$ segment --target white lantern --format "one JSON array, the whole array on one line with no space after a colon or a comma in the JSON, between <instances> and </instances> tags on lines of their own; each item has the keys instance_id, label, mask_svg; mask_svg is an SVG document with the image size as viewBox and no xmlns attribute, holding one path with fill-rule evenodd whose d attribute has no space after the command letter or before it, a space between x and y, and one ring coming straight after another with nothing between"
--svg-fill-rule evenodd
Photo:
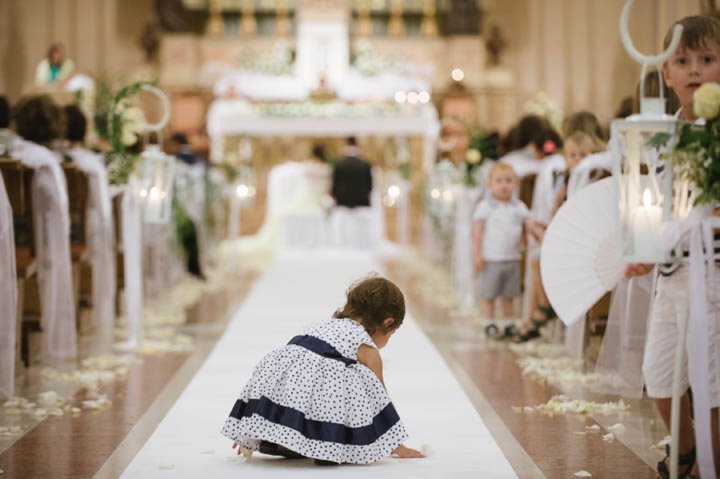
<instances>
[{"instance_id":1,"label":"white lantern","mask_svg":"<svg viewBox=\"0 0 720 479\"><path fill-rule=\"evenodd\" d=\"M172 198L175 164L175 157L162 152L158 145L149 145L141 155L142 166L141 187L139 191L143 220L147 223L165 223L169 222L172 206Z\"/></svg>"},{"instance_id":2,"label":"white lantern","mask_svg":"<svg viewBox=\"0 0 720 479\"><path fill-rule=\"evenodd\" d=\"M156 132L160 140L158 145L148 145L141 155L141 169L139 195L141 202L142 219L147 223L167 223L170 218L172 206L173 188L175 169L175 157L163 153L160 146L162 142L162 131L168 123L170 115L170 104L167 95L157 87L150 85L143 85L141 89L156 96L160 100L163 111L161 119L156 123L144 123L143 130Z\"/></svg>"},{"instance_id":3,"label":"white lantern","mask_svg":"<svg viewBox=\"0 0 720 479\"><path fill-rule=\"evenodd\" d=\"M663 234L663 225L687 214L686 201L682 201L680 182L674 183L670 154L676 141L677 119L665 113L665 103L662 78L660 78L660 98L644 98L644 81L648 65L659 65L669 59L679 44L683 27L676 27L671 44L664 53L652 57L641 54L635 48L627 32L627 21L633 1L626 3L621 19L621 37L628 53L642 65L640 92L640 114L631 116L624 120L614 120L611 124L611 149L614 160L613 172L618 191L619 235L622 258L625 262L658 263L669 261L672 245L668 245ZM659 137L665 141L650 141Z\"/></svg>"}]
</instances>

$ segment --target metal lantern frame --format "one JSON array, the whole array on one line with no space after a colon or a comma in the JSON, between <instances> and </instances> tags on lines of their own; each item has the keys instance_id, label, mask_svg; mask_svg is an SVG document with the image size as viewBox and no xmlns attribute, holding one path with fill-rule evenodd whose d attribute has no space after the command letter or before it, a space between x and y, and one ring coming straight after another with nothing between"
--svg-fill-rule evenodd
<instances>
[{"instance_id":1,"label":"metal lantern frame","mask_svg":"<svg viewBox=\"0 0 720 479\"><path fill-rule=\"evenodd\" d=\"M140 89L156 96L160 101L163 108L162 118L156 123L148 123L146 120L142 126L145 133L154 132L158 135L158 144L149 144L141 154L142 166L141 164L139 195L141 202L142 219L146 223L163 224L169 222L172 208L173 188L175 177L175 157L164 153L161 148L162 142L162 131L170 120L170 102L166 94L160 89L151 85L142 85Z\"/></svg>"},{"instance_id":2,"label":"metal lantern frame","mask_svg":"<svg viewBox=\"0 0 720 479\"><path fill-rule=\"evenodd\" d=\"M656 134L668 135L669 144L662 148L671 151L677 129L677 120L672 117L663 117L650 114L642 114L625 120L614 120L611 125L611 149L614 157L613 172L616 183L618 196L619 232L620 249L623 260L627 262L650 263L670 262L670 252L665 243L662 233L664 224L678 217L680 213L678 202L674 201L674 186L671 158L658 148L647 143Z\"/></svg>"}]
</instances>

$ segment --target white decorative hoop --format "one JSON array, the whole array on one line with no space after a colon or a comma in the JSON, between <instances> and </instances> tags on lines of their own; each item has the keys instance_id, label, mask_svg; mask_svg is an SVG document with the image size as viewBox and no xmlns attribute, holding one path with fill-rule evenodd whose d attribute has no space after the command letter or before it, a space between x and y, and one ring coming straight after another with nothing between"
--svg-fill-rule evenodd
<instances>
[{"instance_id":1,"label":"white decorative hoop","mask_svg":"<svg viewBox=\"0 0 720 479\"><path fill-rule=\"evenodd\" d=\"M156 123L150 123L144 120L143 129L149 131L160 132L168 124L170 117L170 104L168 96L160 89L152 85L142 85L141 89L153 94L159 98L163 108L163 113L161 119Z\"/></svg>"},{"instance_id":2,"label":"white decorative hoop","mask_svg":"<svg viewBox=\"0 0 720 479\"><path fill-rule=\"evenodd\" d=\"M644 85L647 68L650 64L656 66L668 61L680 44L684 27L680 24L674 25L671 41L666 50L656 55L646 55L638 51L633 42L629 33L628 26L630 13L635 0L627 0L620 17L620 33L622 42L628 54L636 61L642 65L640 85L640 102L642 106L645 95ZM664 100L664 84L661 72L658 69L660 99Z\"/></svg>"}]
</instances>

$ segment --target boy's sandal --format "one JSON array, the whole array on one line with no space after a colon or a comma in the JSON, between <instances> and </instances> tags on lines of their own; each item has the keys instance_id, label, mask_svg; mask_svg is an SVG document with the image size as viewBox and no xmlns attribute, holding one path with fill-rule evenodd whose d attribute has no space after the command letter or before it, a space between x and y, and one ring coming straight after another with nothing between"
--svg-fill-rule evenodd
<instances>
[{"instance_id":1,"label":"boy's sandal","mask_svg":"<svg viewBox=\"0 0 720 479\"><path fill-rule=\"evenodd\" d=\"M530 319L537 329L543 326L553 319L557 318L557 315L552 307L544 306L538 304L536 307L535 312L540 312L542 315L542 317L537 317L533 315Z\"/></svg>"},{"instance_id":2,"label":"boy's sandal","mask_svg":"<svg viewBox=\"0 0 720 479\"><path fill-rule=\"evenodd\" d=\"M518 332L509 338L515 343L523 343L539 337L540 337L539 327L534 326L534 327L525 330L521 329L517 331Z\"/></svg>"},{"instance_id":3,"label":"boy's sandal","mask_svg":"<svg viewBox=\"0 0 720 479\"><path fill-rule=\"evenodd\" d=\"M484 330L486 337L496 339L500 338L501 334L500 330L496 324L492 323L488 325L487 325Z\"/></svg>"},{"instance_id":4,"label":"boy's sandal","mask_svg":"<svg viewBox=\"0 0 720 479\"><path fill-rule=\"evenodd\" d=\"M554 319L557 318L557 314L552 306L545 306L539 304L535 307L545 314L548 320Z\"/></svg>"},{"instance_id":5,"label":"boy's sandal","mask_svg":"<svg viewBox=\"0 0 720 479\"><path fill-rule=\"evenodd\" d=\"M689 479L693 477L690 473L695 465L696 459L696 450L694 447L693 450L688 453L679 455L678 460L678 468L685 467L685 471L677 476L682 479L687 478ZM657 473L664 479L669 479L670 477L669 465L670 457L670 446L666 444L666 455L664 459L657 464Z\"/></svg>"},{"instance_id":6,"label":"boy's sandal","mask_svg":"<svg viewBox=\"0 0 720 479\"><path fill-rule=\"evenodd\" d=\"M300 454L286 448L280 445L267 441L261 441L259 447L259 452L268 455L279 456L284 457L290 459L300 459L305 457Z\"/></svg>"},{"instance_id":7,"label":"boy's sandal","mask_svg":"<svg viewBox=\"0 0 720 479\"><path fill-rule=\"evenodd\" d=\"M507 338L511 338L516 335L520 334L520 332L515 324L509 324L511 325L507 325L504 329L504 336Z\"/></svg>"}]
</instances>

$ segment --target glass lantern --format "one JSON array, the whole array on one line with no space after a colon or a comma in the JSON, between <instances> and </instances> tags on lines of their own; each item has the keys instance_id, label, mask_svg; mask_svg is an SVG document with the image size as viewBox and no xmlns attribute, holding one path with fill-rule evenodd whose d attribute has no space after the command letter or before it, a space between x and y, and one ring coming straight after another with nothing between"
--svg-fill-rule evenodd
<instances>
[{"instance_id":1,"label":"glass lantern","mask_svg":"<svg viewBox=\"0 0 720 479\"><path fill-rule=\"evenodd\" d=\"M141 186L139 192L143 220L147 223L167 223L170 219L175 168L175 157L161 151L159 145L149 145L141 155Z\"/></svg>"},{"instance_id":2,"label":"glass lantern","mask_svg":"<svg viewBox=\"0 0 720 479\"><path fill-rule=\"evenodd\" d=\"M620 17L620 33L623 44L630 57L642 65L640 85L640 114L631 116L624 120L614 120L611 124L611 151L614 160L613 173L617 190L618 208L618 225L621 257L624 262L657 263L670 261L673 244L666 240L665 227L672 221L687 215L689 202L687 183L673 179L672 153L676 141L677 119L665 113L665 100L663 96L663 79L658 66L669 60L680 44L683 26L675 25L670 43L664 51L656 55L647 55L638 51L633 43L628 30L630 12L635 0L627 0ZM658 69L659 97L645 98L645 86L646 72L651 65Z\"/></svg>"}]
</instances>

